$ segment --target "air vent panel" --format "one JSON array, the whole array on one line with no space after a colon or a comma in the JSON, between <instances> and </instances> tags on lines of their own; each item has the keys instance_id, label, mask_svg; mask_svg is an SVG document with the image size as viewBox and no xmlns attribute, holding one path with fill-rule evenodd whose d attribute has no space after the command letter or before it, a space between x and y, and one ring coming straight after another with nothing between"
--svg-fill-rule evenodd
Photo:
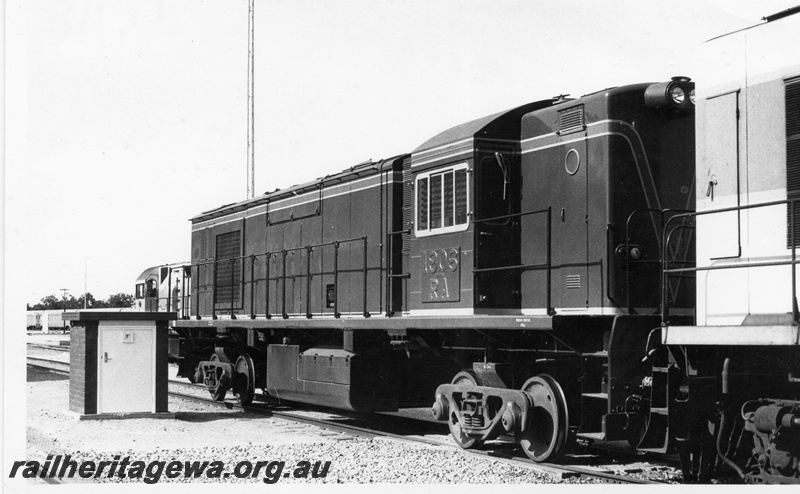
<instances>
[{"instance_id":1,"label":"air vent panel","mask_svg":"<svg viewBox=\"0 0 800 494\"><path fill-rule=\"evenodd\" d=\"M585 123L584 106L580 105L565 110L559 111L559 134L566 134L585 130Z\"/></svg>"}]
</instances>

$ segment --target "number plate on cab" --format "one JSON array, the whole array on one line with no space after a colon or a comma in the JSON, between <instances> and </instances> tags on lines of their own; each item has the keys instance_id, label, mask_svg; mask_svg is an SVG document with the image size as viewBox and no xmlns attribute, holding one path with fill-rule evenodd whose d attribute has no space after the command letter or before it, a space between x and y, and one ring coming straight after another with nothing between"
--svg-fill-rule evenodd
<instances>
[{"instance_id":1,"label":"number plate on cab","mask_svg":"<svg viewBox=\"0 0 800 494\"><path fill-rule=\"evenodd\" d=\"M448 248L423 251L422 256L423 263L422 290L421 302L426 303L455 302L460 301L460 247Z\"/></svg>"}]
</instances>

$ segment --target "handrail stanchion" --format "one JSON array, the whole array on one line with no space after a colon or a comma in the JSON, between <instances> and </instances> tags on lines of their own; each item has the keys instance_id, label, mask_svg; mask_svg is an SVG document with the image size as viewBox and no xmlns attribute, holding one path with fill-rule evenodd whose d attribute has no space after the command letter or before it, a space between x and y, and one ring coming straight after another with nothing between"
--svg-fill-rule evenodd
<instances>
[{"instance_id":1,"label":"handrail stanchion","mask_svg":"<svg viewBox=\"0 0 800 494\"><path fill-rule=\"evenodd\" d=\"M217 286L217 282L218 268L217 270L218 261L213 259L212 263L213 269L212 274L211 299L212 319L218 319L218 316L216 314L216 304L217 292L216 288Z\"/></svg>"},{"instance_id":2,"label":"handrail stanchion","mask_svg":"<svg viewBox=\"0 0 800 494\"><path fill-rule=\"evenodd\" d=\"M307 250L306 275L307 279L306 286L307 290L306 307L306 318L312 318L311 309L311 257L313 249L310 245L306 248Z\"/></svg>"},{"instance_id":3,"label":"handrail stanchion","mask_svg":"<svg viewBox=\"0 0 800 494\"><path fill-rule=\"evenodd\" d=\"M547 254L546 289L547 293L546 298L547 311L548 315L553 315L555 312L552 306L551 294L552 272L552 207L548 205L547 212Z\"/></svg>"},{"instance_id":4,"label":"handrail stanchion","mask_svg":"<svg viewBox=\"0 0 800 494\"><path fill-rule=\"evenodd\" d=\"M334 247L334 318L340 318L341 316L338 309L339 290L338 283L338 267L339 247L340 245L338 241L333 243Z\"/></svg>"},{"instance_id":5,"label":"handrail stanchion","mask_svg":"<svg viewBox=\"0 0 800 494\"><path fill-rule=\"evenodd\" d=\"M394 267L393 264L393 242L394 240L390 233L387 233L385 240L386 244L386 276L385 307L385 317L390 317L393 313L393 307L391 306L391 302L393 294L393 284L394 280L392 276Z\"/></svg>"},{"instance_id":6,"label":"handrail stanchion","mask_svg":"<svg viewBox=\"0 0 800 494\"><path fill-rule=\"evenodd\" d=\"M630 230L629 232L630 220L634 213L629 216L626 226L625 237L625 269L626 283L625 287L626 291L626 307L629 315L632 313L631 293L630 274Z\"/></svg>"},{"instance_id":7,"label":"handrail stanchion","mask_svg":"<svg viewBox=\"0 0 800 494\"><path fill-rule=\"evenodd\" d=\"M281 252L283 253L282 264L282 319L288 319L288 314L286 310L286 259L289 252L285 249Z\"/></svg>"},{"instance_id":8,"label":"handrail stanchion","mask_svg":"<svg viewBox=\"0 0 800 494\"><path fill-rule=\"evenodd\" d=\"M659 217L659 225L662 237L659 241L659 259L662 270L662 276L659 278L663 278L663 272L666 267L668 267L667 252L667 247L669 240L664 238L666 235L666 230L664 222L665 210L661 210ZM668 280L662 280L661 291L660 298L662 302L661 311L663 313L665 307L663 303L668 292Z\"/></svg>"},{"instance_id":9,"label":"handrail stanchion","mask_svg":"<svg viewBox=\"0 0 800 494\"><path fill-rule=\"evenodd\" d=\"M168 283L166 301L166 312L171 312L172 306L172 296L171 298L172 290L172 276L171 269L167 267L168 271L167 279ZM177 306L175 309L177 310Z\"/></svg>"},{"instance_id":10,"label":"handrail stanchion","mask_svg":"<svg viewBox=\"0 0 800 494\"><path fill-rule=\"evenodd\" d=\"M667 296L667 291L666 287L669 281L669 275L668 270L669 264L665 255L661 255L661 268L662 272L661 277L661 287L662 327L666 327L668 323L669 307ZM663 227L662 236L660 243L660 249L663 254L667 252L666 242L667 240L666 230L669 223L669 219Z\"/></svg>"},{"instance_id":11,"label":"handrail stanchion","mask_svg":"<svg viewBox=\"0 0 800 494\"><path fill-rule=\"evenodd\" d=\"M255 266L257 258L254 253L251 257L250 282L250 319L256 319L255 308L255 294L257 287L257 282L255 279Z\"/></svg>"},{"instance_id":12,"label":"handrail stanchion","mask_svg":"<svg viewBox=\"0 0 800 494\"><path fill-rule=\"evenodd\" d=\"M271 253L267 251L266 255L265 268L265 316L268 321L272 317L269 306L270 302L270 280L269 282L270 269Z\"/></svg>"},{"instance_id":13,"label":"handrail stanchion","mask_svg":"<svg viewBox=\"0 0 800 494\"><path fill-rule=\"evenodd\" d=\"M200 320L202 316L201 317L200 310L201 305L200 298L201 295L200 290L200 286L201 268L202 264L198 262L197 267L197 276L196 278L197 282L195 288L197 295L196 313L195 315L196 319Z\"/></svg>"},{"instance_id":14,"label":"handrail stanchion","mask_svg":"<svg viewBox=\"0 0 800 494\"><path fill-rule=\"evenodd\" d=\"M791 271L792 279L792 306L793 322L797 323L800 318L798 311L798 303L796 293L796 252L795 219L795 199L791 199L789 203L791 214L790 232L792 244L792 273Z\"/></svg>"},{"instance_id":15,"label":"handrail stanchion","mask_svg":"<svg viewBox=\"0 0 800 494\"><path fill-rule=\"evenodd\" d=\"M370 317L367 305L368 273L368 254L367 249L368 245L368 241L366 236L364 236L363 239L364 244L363 249L364 254L363 255L363 316L366 318Z\"/></svg>"},{"instance_id":16,"label":"handrail stanchion","mask_svg":"<svg viewBox=\"0 0 800 494\"><path fill-rule=\"evenodd\" d=\"M233 258L231 260L230 289L230 315L231 319L236 319L234 312L234 298L235 300L234 293L235 295L234 286L234 275L236 268L235 264L237 259Z\"/></svg>"}]
</instances>

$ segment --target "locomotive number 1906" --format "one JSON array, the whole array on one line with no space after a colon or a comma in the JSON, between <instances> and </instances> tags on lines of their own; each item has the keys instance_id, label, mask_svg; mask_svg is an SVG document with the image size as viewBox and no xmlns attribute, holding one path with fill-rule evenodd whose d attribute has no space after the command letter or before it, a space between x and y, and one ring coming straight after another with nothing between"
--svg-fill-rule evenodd
<instances>
[{"instance_id":1,"label":"locomotive number 1906","mask_svg":"<svg viewBox=\"0 0 800 494\"><path fill-rule=\"evenodd\" d=\"M460 248L448 248L427 251L423 251L422 255L423 265L423 275L422 298L423 303L460 301Z\"/></svg>"}]
</instances>

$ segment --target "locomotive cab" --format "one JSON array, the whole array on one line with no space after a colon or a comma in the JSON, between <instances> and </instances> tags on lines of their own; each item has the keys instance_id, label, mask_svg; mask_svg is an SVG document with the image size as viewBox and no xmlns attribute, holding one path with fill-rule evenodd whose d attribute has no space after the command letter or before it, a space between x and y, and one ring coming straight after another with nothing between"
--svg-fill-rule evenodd
<instances>
[{"instance_id":1,"label":"locomotive cab","mask_svg":"<svg viewBox=\"0 0 800 494\"><path fill-rule=\"evenodd\" d=\"M613 88L572 100L558 99L525 112L521 118L519 151L499 153L496 146L476 155L474 176L488 178L475 184L473 205L474 241L474 309L518 314L521 328L532 328L536 321L548 320L551 324L538 330L496 331L487 337L465 331L455 335L453 345L464 349L464 356L472 365L465 374L438 388L433 414L449 423L454 437L463 447L475 447L508 432L514 432L527 454L536 461L550 461L562 455L570 438L597 441L625 440L638 447L648 426L650 366L644 364L664 296L689 315L694 299L693 287L685 282L661 283L661 225L670 215L694 209L694 125L691 80L680 78L666 83L640 84ZM673 251L682 262L691 263L695 257L689 228L672 238ZM550 425L541 429L529 424L532 414Z\"/></svg>"}]
</instances>

